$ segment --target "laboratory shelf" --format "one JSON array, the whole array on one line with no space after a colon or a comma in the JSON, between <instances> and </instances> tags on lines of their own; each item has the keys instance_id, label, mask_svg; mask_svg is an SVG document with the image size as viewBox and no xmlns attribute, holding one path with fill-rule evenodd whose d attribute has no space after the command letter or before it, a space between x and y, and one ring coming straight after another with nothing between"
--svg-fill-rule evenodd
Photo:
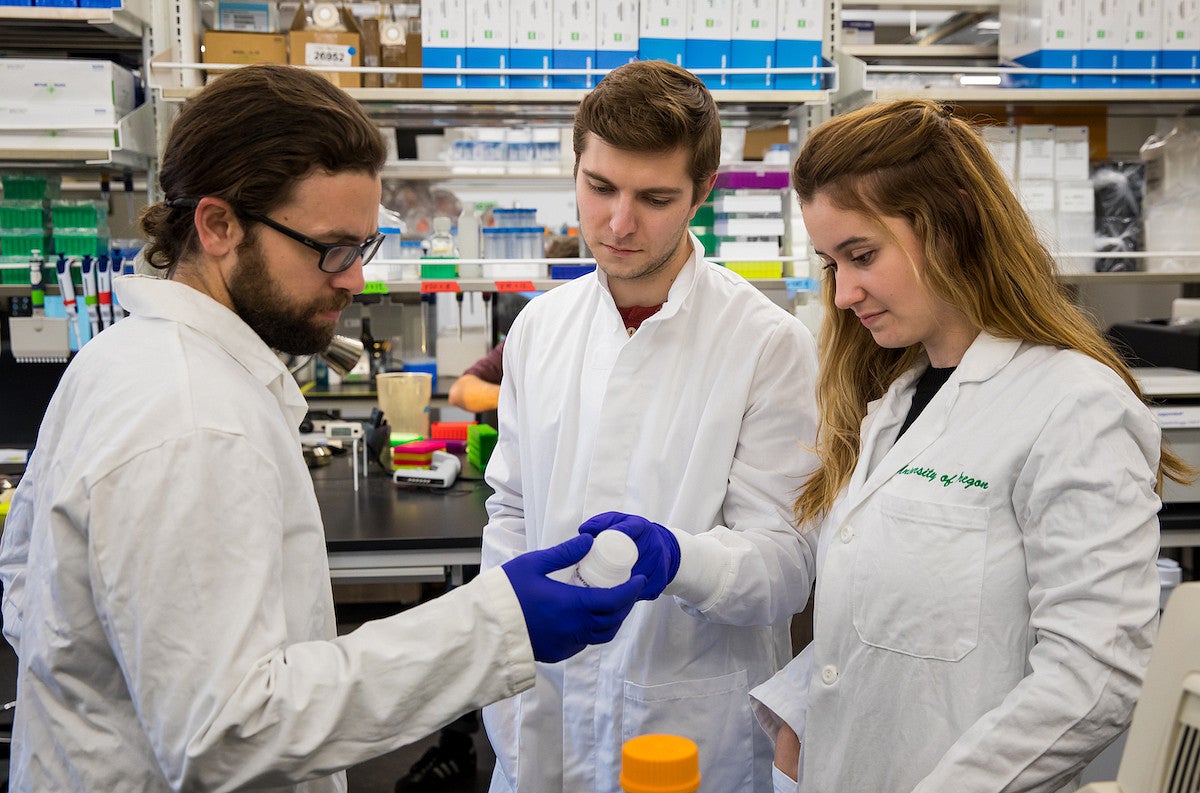
<instances>
[{"instance_id":1,"label":"laboratory shelf","mask_svg":"<svg viewBox=\"0 0 1200 793\"><path fill-rule=\"evenodd\" d=\"M561 163L446 161L395 160L385 163L381 176L417 180L488 180L503 178L506 186L511 186L514 180L528 180L534 182L553 182L574 181L572 163Z\"/></svg>"},{"instance_id":2,"label":"laboratory shelf","mask_svg":"<svg viewBox=\"0 0 1200 793\"><path fill-rule=\"evenodd\" d=\"M68 8L0 6L0 19L5 21L5 35L18 34L23 37L42 37L44 29L54 26L51 35L56 35L61 43L64 28L73 31L82 28L92 28L112 36L127 38L140 39L149 20L148 0L125 0L123 8Z\"/></svg>"},{"instance_id":3,"label":"laboratory shelf","mask_svg":"<svg viewBox=\"0 0 1200 793\"><path fill-rule=\"evenodd\" d=\"M895 44L891 45L861 44L859 45L843 45L840 51L846 55L861 58L965 58L970 59L989 58L993 60L997 57L998 49L995 45L916 45Z\"/></svg>"},{"instance_id":4,"label":"laboratory shelf","mask_svg":"<svg viewBox=\"0 0 1200 793\"><path fill-rule=\"evenodd\" d=\"M113 166L145 170L155 151L154 119L152 106L147 103L140 106L114 124L102 125L93 123L77 124L66 123L52 127L45 125L0 125L0 165L19 168L60 167L64 165ZM25 133L39 133L56 132L54 146L37 144L12 145L14 139L24 140ZM63 132L70 133L94 132L100 134L88 136L77 144L72 143L70 135L56 135ZM112 145L103 145L97 140L102 137L111 137Z\"/></svg>"},{"instance_id":5,"label":"laboratory shelf","mask_svg":"<svg viewBox=\"0 0 1200 793\"><path fill-rule=\"evenodd\" d=\"M566 124L572 119L577 105L587 93L585 89L411 88L349 88L343 89L366 107L374 118L396 114L411 125L417 121L450 123L453 118L495 122L514 121ZM718 90L711 93L721 107L723 120L790 121L799 107L812 104L827 104L830 92L826 90ZM161 61L157 56L151 60L151 72L160 75L178 70L198 69L216 71L238 67L230 64L207 64ZM183 101L195 95L201 88L158 85L157 90L165 101ZM382 67L347 67L328 71L375 73L401 70Z\"/></svg>"}]
</instances>

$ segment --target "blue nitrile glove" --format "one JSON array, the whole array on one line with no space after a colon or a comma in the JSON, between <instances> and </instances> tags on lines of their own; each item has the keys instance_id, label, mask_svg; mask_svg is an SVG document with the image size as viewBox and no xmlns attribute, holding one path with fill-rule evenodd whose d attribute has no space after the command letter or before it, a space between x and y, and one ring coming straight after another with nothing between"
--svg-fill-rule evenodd
<instances>
[{"instance_id":1,"label":"blue nitrile glove","mask_svg":"<svg viewBox=\"0 0 1200 793\"><path fill-rule=\"evenodd\" d=\"M636 574L628 581L612 589L572 586L547 577L547 573L573 566L583 558L592 545L592 538L581 535L559 545L523 554L502 565L515 592L523 613L536 660L551 663L571 657L590 644L601 644L611 640L630 611L647 580Z\"/></svg>"},{"instance_id":2,"label":"blue nitrile glove","mask_svg":"<svg viewBox=\"0 0 1200 793\"><path fill-rule=\"evenodd\" d=\"M607 512L591 517L578 528L580 533L594 536L606 529L617 529L631 537L638 548L639 556L632 573L646 576L647 583L638 599L652 600L658 597L675 576L680 565L680 549L678 541L671 531L640 516L618 512Z\"/></svg>"}]
</instances>

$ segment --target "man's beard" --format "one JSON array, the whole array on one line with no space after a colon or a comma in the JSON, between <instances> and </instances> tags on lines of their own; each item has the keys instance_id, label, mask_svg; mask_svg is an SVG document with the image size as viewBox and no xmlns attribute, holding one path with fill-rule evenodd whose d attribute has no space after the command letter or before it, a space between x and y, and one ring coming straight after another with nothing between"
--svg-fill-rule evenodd
<instances>
[{"instance_id":1,"label":"man's beard","mask_svg":"<svg viewBox=\"0 0 1200 793\"><path fill-rule=\"evenodd\" d=\"M343 310L352 300L350 293L344 290L336 297L302 307L298 307L288 299L280 285L271 277L257 241L253 240L239 246L239 261L230 280L229 291L234 310L271 348L293 355L309 355L325 350L334 336L336 323L329 323L318 320L316 315L333 310Z\"/></svg>"}]
</instances>

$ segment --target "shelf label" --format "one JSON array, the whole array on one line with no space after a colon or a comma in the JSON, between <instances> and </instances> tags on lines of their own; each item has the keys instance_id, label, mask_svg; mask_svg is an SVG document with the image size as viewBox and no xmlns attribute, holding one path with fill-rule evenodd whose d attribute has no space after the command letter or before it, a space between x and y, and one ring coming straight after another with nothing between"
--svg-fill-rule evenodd
<instances>
[{"instance_id":1,"label":"shelf label","mask_svg":"<svg viewBox=\"0 0 1200 793\"><path fill-rule=\"evenodd\" d=\"M362 294L376 294L385 295L390 293L386 282L378 281L366 281L364 287Z\"/></svg>"},{"instance_id":2,"label":"shelf label","mask_svg":"<svg viewBox=\"0 0 1200 793\"><path fill-rule=\"evenodd\" d=\"M526 280L506 280L494 282L497 292L527 292L536 291L532 281Z\"/></svg>"},{"instance_id":3,"label":"shelf label","mask_svg":"<svg viewBox=\"0 0 1200 793\"><path fill-rule=\"evenodd\" d=\"M455 280L422 280L420 290L421 294L434 293L457 293L462 291L459 283Z\"/></svg>"}]
</instances>

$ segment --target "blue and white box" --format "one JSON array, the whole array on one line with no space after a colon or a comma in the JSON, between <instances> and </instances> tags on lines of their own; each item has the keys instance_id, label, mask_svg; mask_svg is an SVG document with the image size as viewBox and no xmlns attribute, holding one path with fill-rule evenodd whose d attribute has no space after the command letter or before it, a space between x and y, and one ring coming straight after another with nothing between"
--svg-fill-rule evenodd
<instances>
[{"instance_id":1,"label":"blue and white box","mask_svg":"<svg viewBox=\"0 0 1200 793\"><path fill-rule=\"evenodd\" d=\"M730 47L730 66L735 69L763 69L762 74L732 74L729 87L740 90L771 89L774 85L773 75L767 71L775 65L775 39L777 4L776 0L733 0L732 13L732 35Z\"/></svg>"},{"instance_id":2,"label":"blue and white box","mask_svg":"<svg viewBox=\"0 0 1200 793\"><path fill-rule=\"evenodd\" d=\"M1042 69L1080 69L1083 21L1081 0L1000 0L999 58L1002 63ZM1010 83L1013 87L1072 88L1082 87L1081 75L1076 74L1046 75L1017 73L1011 76Z\"/></svg>"},{"instance_id":3,"label":"blue and white box","mask_svg":"<svg viewBox=\"0 0 1200 793\"><path fill-rule=\"evenodd\" d=\"M421 4L422 46L422 68L464 69L466 64L466 0L439 0ZM455 74L424 74L422 80L423 88L463 88L467 86L462 72Z\"/></svg>"},{"instance_id":4,"label":"blue and white box","mask_svg":"<svg viewBox=\"0 0 1200 793\"><path fill-rule=\"evenodd\" d=\"M468 69L503 69L509 67L510 29L510 0L477 0L472 6L471 13L466 15L466 65ZM472 88L508 88L509 77L502 73L487 74L468 74L466 84Z\"/></svg>"},{"instance_id":5,"label":"blue and white box","mask_svg":"<svg viewBox=\"0 0 1200 793\"><path fill-rule=\"evenodd\" d=\"M1161 65L1163 22L1163 10L1160 0L1139 0L1135 2L1122 3L1125 15L1124 34L1124 46L1120 61L1123 70L1146 69L1158 69ZM1159 76L1151 74L1122 74L1121 85L1126 88L1157 88L1160 84Z\"/></svg>"},{"instance_id":6,"label":"blue and white box","mask_svg":"<svg viewBox=\"0 0 1200 793\"><path fill-rule=\"evenodd\" d=\"M553 65L553 0L512 0L510 12L510 62L513 69L551 69ZM552 78L548 73L541 75L512 75L509 85L514 88L553 88Z\"/></svg>"},{"instance_id":7,"label":"blue and white box","mask_svg":"<svg viewBox=\"0 0 1200 793\"><path fill-rule=\"evenodd\" d=\"M639 0L611 0L599 4L597 11L597 49L596 60L598 68L610 70L638 59L639 51Z\"/></svg>"},{"instance_id":8,"label":"blue and white box","mask_svg":"<svg viewBox=\"0 0 1200 793\"><path fill-rule=\"evenodd\" d=\"M1162 55L1162 69L1200 69L1200 0L1172 0L1164 3ZM1200 88L1200 73L1191 75L1163 75L1159 84L1164 88Z\"/></svg>"},{"instance_id":9,"label":"blue and white box","mask_svg":"<svg viewBox=\"0 0 1200 793\"><path fill-rule=\"evenodd\" d=\"M596 56L596 0L553 0L553 45L552 64L555 69L594 69ZM597 75L554 75L553 86L559 88L591 89L595 85Z\"/></svg>"},{"instance_id":10,"label":"blue and white box","mask_svg":"<svg viewBox=\"0 0 1200 793\"><path fill-rule=\"evenodd\" d=\"M825 4L816 0L778 0L776 32L776 65L780 68L819 68L823 65L822 54ZM776 74L775 85L776 89L795 90L817 90L823 87L822 74L808 73Z\"/></svg>"},{"instance_id":11,"label":"blue and white box","mask_svg":"<svg viewBox=\"0 0 1200 793\"><path fill-rule=\"evenodd\" d=\"M1124 15L1123 10L1115 0L1082 0L1082 14L1083 22L1080 66L1084 69L1112 69L1113 73L1102 75L1082 75L1081 86L1087 88L1117 88L1122 84L1117 71L1120 67L1120 54L1123 43L1123 33Z\"/></svg>"},{"instance_id":12,"label":"blue and white box","mask_svg":"<svg viewBox=\"0 0 1200 793\"><path fill-rule=\"evenodd\" d=\"M639 16L639 56L641 60L665 60L682 67L684 61L686 30L687 0L641 0Z\"/></svg>"},{"instance_id":13,"label":"blue and white box","mask_svg":"<svg viewBox=\"0 0 1200 793\"><path fill-rule=\"evenodd\" d=\"M688 5L684 63L684 67L691 70L706 69L729 69L730 49L732 33L732 0L688 0ZM713 74L699 74L701 79L711 90L729 90L729 74L722 72Z\"/></svg>"}]
</instances>

